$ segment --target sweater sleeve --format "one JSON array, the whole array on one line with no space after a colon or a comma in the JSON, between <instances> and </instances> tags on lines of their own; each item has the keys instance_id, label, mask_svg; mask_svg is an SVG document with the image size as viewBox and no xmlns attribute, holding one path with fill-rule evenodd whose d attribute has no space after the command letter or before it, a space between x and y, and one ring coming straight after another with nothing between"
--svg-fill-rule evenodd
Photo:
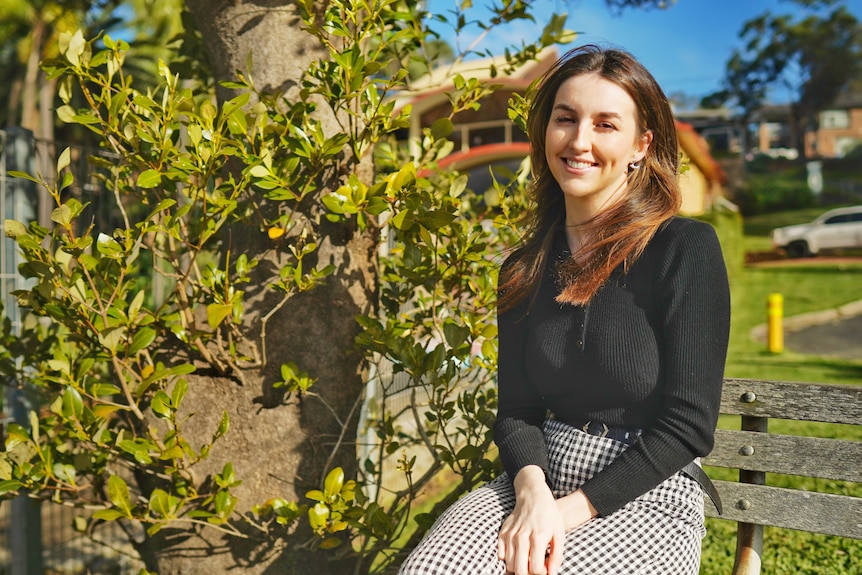
<instances>
[{"instance_id":1,"label":"sweater sleeve","mask_svg":"<svg viewBox=\"0 0 862 575\"><path fill-rule=\"evenodd\" d=\"M654 239L649 263L655 266L653 291L662 321L661 376L661 403L655 421L644 433L639 441L620 455L615 461L582 486L583 492L601 515L608 515L662 482L695 458L707 455L712 449L714 431L718 416L730 325L730 298L726 269L717 237L713 228L705 223L677 218L675 222Z\"/></svg>"},{"instance_id":2,"label":"sweater sleeve","mask_svg":"<svg viewBox=\"0 0 862 575\"><path fill-rule=\"evenodd\" d=\"M547 473L548 467L548 457L542 428L546 413L542 397L528 377L525 359L525 346L527 335L527 303L523 302L515 307L498 315L498 409L494 429L494 436L503 466L511 481L524 466L537 465Z\"/></svg>"}]
</instances>

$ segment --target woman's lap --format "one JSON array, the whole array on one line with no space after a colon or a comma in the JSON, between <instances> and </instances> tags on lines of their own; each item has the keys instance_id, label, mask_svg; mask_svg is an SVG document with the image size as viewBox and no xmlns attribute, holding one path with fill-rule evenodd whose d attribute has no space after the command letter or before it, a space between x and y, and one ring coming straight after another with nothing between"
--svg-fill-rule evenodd
<instances>
[{"instance_id":1,"label":"woman's lap","mask_svg":"<svg viewBox=\"0 0 862 575\"><path fill-rule=\"evenodd\" d=\"M561 575L654 575L672 573L676 575L697 575L703 529L703 498L698 483L679 473L611 515L597 518L567 534ZM462 498L443 514L401 567L400 575L504 575L504 565L496 556L497 536L503 521L514 507L515 499L511 483L505 474ZM569 438L554 435L559 429L545 429L553 462L551 472L556 496L572 491L605 465L626 447L620 443L578 432ZM559 441L576 443L568 446L578 453L592 454L587 458L552 457Z\"/></svg>"}]
</instances>

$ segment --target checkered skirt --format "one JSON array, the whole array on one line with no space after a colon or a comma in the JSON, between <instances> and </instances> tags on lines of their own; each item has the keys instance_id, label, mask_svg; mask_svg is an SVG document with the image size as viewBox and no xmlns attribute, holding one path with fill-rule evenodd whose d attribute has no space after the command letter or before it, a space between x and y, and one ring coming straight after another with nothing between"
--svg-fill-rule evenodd
<instances>
[{"instance_id":1,"label":"checkered skirt","mask_svg":"<svg viewBox=\"0 0 862 575\"><path fill-rule=\"evenodd\" d=\"M703 523L703 494L697 482L679 472L656 487L607 517L598 517L567 533L561 575L696 575L699 569L701 541L705 534ZM503 521L515 507L515 494L506 473L462 498L443 513L400 568L399 575L505 575L505 564L496 557L498 533ZM549 474L555 497L561 497L575 490L616 458L628 446L615 440L594 436L558 421L548 420L544 429L550 464Z\"/></svg>"}]
</instances>

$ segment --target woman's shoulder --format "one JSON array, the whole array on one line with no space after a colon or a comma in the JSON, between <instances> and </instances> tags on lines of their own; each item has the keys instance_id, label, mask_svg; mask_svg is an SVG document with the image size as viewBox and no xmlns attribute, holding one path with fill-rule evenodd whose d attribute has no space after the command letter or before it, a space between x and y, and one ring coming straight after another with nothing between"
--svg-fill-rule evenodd
<instances>
[{"instance_id":1,"label":"woman's shoulder","mask_svg":"<svg viewBox=\"0 0 862 575\"><path fill-rule=\"evenodd\" d=\"M673 216L667 220L660 226L655 235L652 244L660 245L665 249L675 246L683 247L687 246L692 247L703 244L712 245L717 242L717 235L712 225L704 221L682 216Z\"/></svg>"},{"instance_id":2,"label":"woman's shoulder","mask_svg":"<svg viewBox=\"0 0 862 575\"><path fill-rule=\"evenodd\" d=\"M685 216L675 215L666 220L660 227L658 233L668 235L708 233L714 231L712 225L704 221Z\"/></svg>"},{"instance_id":3,"label":"woman's shoulder","mask_svg":"<svg viewBox=\"0 0 862 575\"><path fill-rule=\"evenodd\" d=\"M714 227L707 222L683 216L674 216L663 223L657 231L648 245L644 253L644 265L653 266L660 270L677 269L692 266L699 267L702 263L711 265L723 260L720 243Z\"/></svg>"}]
</instances>

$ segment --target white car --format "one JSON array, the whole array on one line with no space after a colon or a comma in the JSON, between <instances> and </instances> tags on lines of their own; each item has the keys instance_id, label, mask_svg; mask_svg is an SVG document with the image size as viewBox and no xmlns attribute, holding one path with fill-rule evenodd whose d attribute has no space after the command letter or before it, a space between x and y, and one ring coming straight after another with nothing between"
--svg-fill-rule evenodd
<instances>
[{"instance_id":1,"label":"white car","mask_svg":"<svg viewBox=\"0 0 862 575\"><path fill-rule=\"evenodd\" d=\"M810 223L790 226L774 229L771 234L773 246L778 249L786 251L791 257L800 257L816 255L825 249L839 249L862 248L862 205L835 209L826 212Z\"/></svg>"}]
</instances>

